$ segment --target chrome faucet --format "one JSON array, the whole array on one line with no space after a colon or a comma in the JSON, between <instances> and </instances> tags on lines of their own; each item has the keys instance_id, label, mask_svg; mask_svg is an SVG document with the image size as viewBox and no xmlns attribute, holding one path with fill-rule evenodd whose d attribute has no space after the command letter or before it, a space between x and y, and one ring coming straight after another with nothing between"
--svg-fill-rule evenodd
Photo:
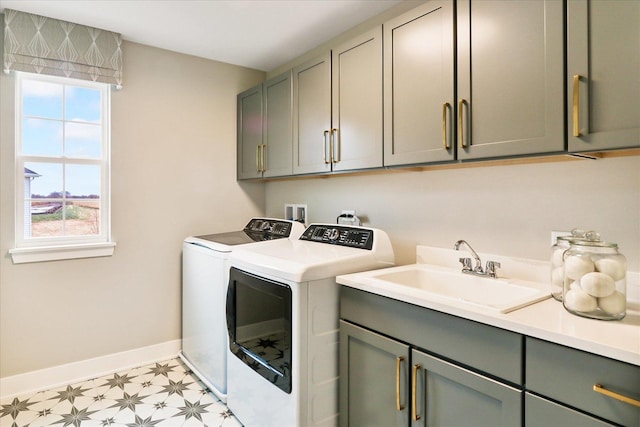
<instances>
[{"instance_id":1,"label":"chrome faucet","mask_svg":"<svg viewBox=\"0 0 640 427\"><path fill-rule=\"evenodd\" d=\"M497 278L496 269L501 267L500 262L491 261L487 261L486 265L486 269L483 269L481 259L472 247L464 240L458 240L454 245L454 250L460 250L460 246L465 245L467 249L471 254L475 261L475 267L472 268L472 262L471 258L458 258L462 265L462 273L468 274L472 274L480 276L487 276L493 278Z\"/></svg>"}]
</instances>

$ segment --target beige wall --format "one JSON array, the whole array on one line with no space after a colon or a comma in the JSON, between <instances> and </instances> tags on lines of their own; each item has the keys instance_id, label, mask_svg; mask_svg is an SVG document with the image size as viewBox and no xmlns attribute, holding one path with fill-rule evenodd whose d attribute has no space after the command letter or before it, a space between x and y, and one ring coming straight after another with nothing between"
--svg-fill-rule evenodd
<instances>
[{"instance_id":1,"label":"beige wall","mask_svg":"<svg viewBox=\"0 0 640 427\"><path fill-rule=\"evenodd\" d=\"M187 235L226 231L242 227L249 216L262 215L264 207L264 189L261 183L236 183L236 94L261 81L265 73L131 43L125 43L124 89L112 93L112 229L117 246L113 257L13 265L7 251L13 247L13 199L14 195L13 140L13 76L0 76L0 170L0 252L0 377L7 376L179 339L181 335L181 242Z\"/></svg>"},{"instance_id":2,"label":"beige wall","mask_svg":"<svg viewBox=\"0 0 640 427\"><path fill-rule=\"evenodd\" d=\"M383 229L390 234L399 265L415 262L415 245L420 244L451 248L456 240L465 239L478 251L512 256L546 260L549 254L551 231L582 227L599 231L604 239L616 242L629 261L629 271L640 271L640 156L619 158L503 166L491 166L444 170L393 172L376 175L350 176L335 176L325 179L306 179L270 182L266 186L266 215L281 215L284 202L307 203L310 222L334 222L341 209L355 209L357 215L364 216L368 225Z\"/></svg>"}]
</instances>

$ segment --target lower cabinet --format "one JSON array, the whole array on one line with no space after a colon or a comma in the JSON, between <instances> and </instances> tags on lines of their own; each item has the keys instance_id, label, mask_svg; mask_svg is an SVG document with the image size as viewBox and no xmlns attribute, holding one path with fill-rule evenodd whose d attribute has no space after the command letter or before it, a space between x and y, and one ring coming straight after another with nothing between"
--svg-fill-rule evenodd
<instances>
[{"instance_id":1,"label":"lower cabinet","mask_svg":"<svg viewBox=\"0 0 640 427\"><path fill-rule=\"evenodd\" d=\"M340 426L374 426L387 427L408 425L409 415L407 400L409 393L408 371L410 346L340 320L340 353L339 357L340 377L339 405L340 409Z\"/></svg>"},{"instance_id":2,"label":"lower cabinet","mask_svg":"<svg viewBox=\"0 0 640 427\"><path fill-rule=\"evenodd\" d=\"M562 404L566 408L573 408L619 425L634 427L640 426L640 367L534 338L526 337L526 390ZM549 411L548 416L556 413ZM553 425L571 425L557 423Z\"/></svg>"},{"instance_id":3,"label":"lower cabinet","mask_svg":"<svg viewBox=\"0 0 640 427\"><path fill-rule=\"evenodd\" d=\"M339 398L341 427L500 426L546 427L551 426L614 426L640 427L640 366L634 365L487 325L349 287L343 285L340 296L340 375Z\"/></svg>"},{"instance_id":4,"label":"lower cabinet","mask_svg":"<svg viewBox=\"0 0 640 427\"><path fill-rule=\"evenodd\" d=\"M531 394L527 392L525 395L525 427L532 427L567 426L594 427L614 426L615 425L600 420L567 407L537 396Z\"/></svg>"},{"instance_id":5,"label":"lower cabinet","mask_svg":"<svg viewBox=\"0 0 640 427\"><path fill-rule=\"evenodd\" d=\"M522 391L426 353L405 344L341 320L340 329L340 379L340 426L461 426L468 425L493 427L521 425L522 409Z\"/></svg>"}]
</instances>

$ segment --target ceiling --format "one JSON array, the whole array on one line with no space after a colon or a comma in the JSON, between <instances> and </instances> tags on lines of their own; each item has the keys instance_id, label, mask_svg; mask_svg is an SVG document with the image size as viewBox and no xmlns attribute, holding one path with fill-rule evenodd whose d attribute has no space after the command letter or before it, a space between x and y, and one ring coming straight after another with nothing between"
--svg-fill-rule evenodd
<instances>
[{"instance_id":1,"label":"ceiling","mask_svg":"<svg viewBox=\"0 0 640 427\"><path fill-rule=\"evenodd\" d=\"M64 20L120 33L125 40L265 71L270 71L288 62L339 34L399 3L402 0L157 0L0 0L0 10L8 8Z\"/></svg>"}]
</instances>

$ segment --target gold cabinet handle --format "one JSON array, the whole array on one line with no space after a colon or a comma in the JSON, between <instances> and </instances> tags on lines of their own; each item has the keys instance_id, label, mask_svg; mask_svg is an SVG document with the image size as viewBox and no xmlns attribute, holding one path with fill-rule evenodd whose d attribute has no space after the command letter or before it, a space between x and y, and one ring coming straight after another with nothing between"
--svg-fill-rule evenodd
<instances>
[{"instance_id":1,"label":"gold cabinet handle","mask_svg":"<svg viewBox=\"0 0 640 427\"><path fill-rule=\"evenodd\" d=\"M421 368L421 364L414 364L412 371L412 415L413 421L417 421L421 419L421 416L417 412L417 382L418 372Z\"/></svg>"},{"instance_id":2,"label":"gold cabinet handle","mask_svg":"<svg viewBox=\"0 0 640 427\"><path fill-rule=\"evenodd\" d=\"M324 152L324 162L325 164L329 164L332 162L327 160L327 138L330 132L329 130L325 130L324 132L324 136L323 140L324 146L323 150Z\"/></svg>"},{"instance_id":3,"label":"gold cabinet handle","mask_svg":"<svg viewBox=\"0 0 640 427\"><path fill-rule=\"evenodd\" d=\"M580 75L573 75L573 104L572 108L573 122L573 137L580 137L579 114L579 87Z\"/></svg>"},{"instance_id":4,"label":"gold cabinet handle","mask_svg":"<svg viewBox=\"0 0 640 427\"><path fill-rule=\"evenodd\" d=\"M404 405L402 405L401 400L401 365L405 358L399 355L396 360L396 407L397 411L401 411L405 409Z\"/></svg>"},{"instance_id":5,"label":"gold cabinet handle","mask_svg":"<svg viewBox=\"0 0 640 427\"><path fill-rule=\"evenodd\" d=\"M256 148L256 171L258 172L262 171L260 169L260 149L261 145L257 145Z\"/></svg>"},{"instance_id":6,"label":"gold cabinet handle","mask_svg":"<svg viewBox=\"0 0 640 427\"><path fill-rule=\"evenodd\" d=\"M592 389L596 392L612 398L621 401L635 406L640 407L640 400L635 399L606 389L605 387L600 384L595 384Z\"/></svg>"},{"instance_id":7,"label":"gold cabinet handle","mask_svg":"<svg viewBox=\"0 0 640 427\"><path fill-rule=\"evenodd\" d=\"M467 144L465 142L464 138L463 115L463 108L466 101L464 99L460 99L458 102L458 130L460 147L462 148L466 148Z\"/></svg>"},{"instance_id":8,"label":"gold cabinet handle","mask_svg":"<svg viewBox=\"0 0 640 427\"><path fill-rule=\"evenodd\" d=\"M447 112L450 106L451 105L447 102L446 101L443 105L442 110L442 133L443 145L443 149L448 150L450 147L447 135Z\"/></svg>"},{"instance_id":9,"label":"gold cabinet handle","mask_svg":"<svg viewBox=\"0 0 640 427\"><path fill-rule=\"evenodd\" d=\"M331 149L332 147L331 155L331 159L332 163L338 163L341 159L341 146L338 129L334 128L331 131ZM338 141L336 148L336 140Z\"/></svg>"},{"instance_id":10,"label":"gold cabinet handle","mask_svg":"<svg viewBox=\"0 0 640 427\"><path fill-rule=\"evenodd\" d=\"M261 157L260 155L261 161L261 172L266 172L266 146L267 145L263 144L261 146Z\"/></svg>"}]
</instances>

